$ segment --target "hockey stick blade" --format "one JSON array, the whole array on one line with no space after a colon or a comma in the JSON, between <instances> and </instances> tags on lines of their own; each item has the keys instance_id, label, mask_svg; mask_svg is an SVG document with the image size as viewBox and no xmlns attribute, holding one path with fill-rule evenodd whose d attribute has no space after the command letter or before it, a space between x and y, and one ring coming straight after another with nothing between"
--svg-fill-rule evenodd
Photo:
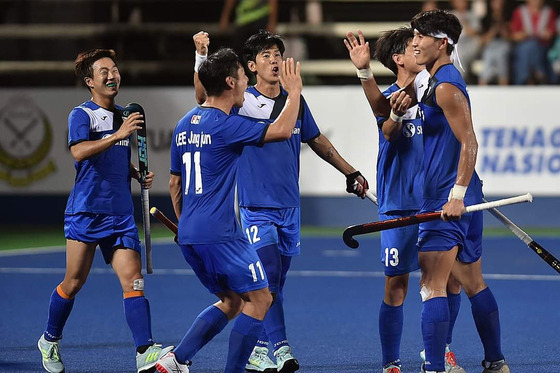
<instances>
[{"instance_id":1,"label":"hockey stick blade","mask_svg":"<svg viewBox=\"0 0 560 373\"><path fill-rule=\"evenodd\" d=\"M346 245L351 248L355 248L359 247L358 241L353 238L353 236L385 230L394 228L407 226L438 219L441 217L441 212L430 212L401 218L389 219L388 220L365 223L351 226L345 229L343 233L343 240Z\"/></svg>"}]
</instances>

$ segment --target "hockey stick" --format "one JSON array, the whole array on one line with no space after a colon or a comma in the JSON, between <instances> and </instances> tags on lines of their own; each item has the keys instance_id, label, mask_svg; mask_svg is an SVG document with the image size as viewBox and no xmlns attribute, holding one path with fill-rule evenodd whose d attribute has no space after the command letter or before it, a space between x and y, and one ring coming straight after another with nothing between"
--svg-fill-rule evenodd
<instances>
[{"instance_id":1,"label":"hockey stick","mask_svg":"<svg viewBox=\"0 0 560 373\"><path fill-rule=\"evenodd\" d=\"M142 114L144 122L139 126L142 128L137 131L137 141L139 170L141 178L141 197L142 205L143 225L145 246L146 266L146 272L149 274L153 273L152 249L151 240L151 232L149 206L149 190L142 185L148 173L147 133L146 124L146 119L144 110L138 103L128 103L123 111L123 117L127 117L132 113L137 112Z\"/></svg>"},{"instance_id":2,"label":"hockey stick","mask_svg":"<svg viewBox=\"0 0 560 373\"><path fill-rule=\"evenodd\" d=\"M550 266L560 274L560 261L555 257L548 251L539 244L530 236L508 218L496 208L492 208L488 210L493 216L508 228L522 241L530 248ZM487 201L483 199L485 202Z\"/></svg>"},{"instance_id":3,"label":"hockey stick","mask_svg":"<svg viewBox=\"0 0 560 373\"><path fill-rule=\"evenodd\" d=\"M178 229L177 225L168 218L165 214L155 207L150 208L150 214L162 223L170 230L175 234L177 235L178 231Z\"/></svg>"},{"instance_id":4,"label":"hockey stick","mask_svg":"<svg viewBox=\"0 0 560 373\"><path fill-rule=\"evenodd\" d=\"M352 236L364 234L395 228L412 225L434 220L441 218L441 211L436 212L429 212L405 217L354 225L346 228L343 234L343 239L346 245L352 248L356 248L360 245ZM532 195L528 193L527 194L509 198L469 206L465 208L465 213L469 213L498 207L513 204L527 202L532 202Z\"/></svg>"}]
</instances>

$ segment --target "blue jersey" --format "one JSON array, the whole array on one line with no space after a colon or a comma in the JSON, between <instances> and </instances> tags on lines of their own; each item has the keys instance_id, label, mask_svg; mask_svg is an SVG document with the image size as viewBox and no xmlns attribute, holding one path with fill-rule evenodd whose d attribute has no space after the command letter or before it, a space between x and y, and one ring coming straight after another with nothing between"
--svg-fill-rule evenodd
<instances>
[{"instance_id":1,"label":"blue jersey","mask_svg":"<svg viewBox=\"0 0 560 373\"><path fill-rule=\"evenodd\" d=\"M466 84L459 71L451 64L447 64L440 67L431 78L428 87L420 103L424 121L424 167L425 173L424 198L428 200L447 200L451 189L455 184L457 176L457 169L460 156L461 145L455 136L442 110L436 102L435 89L440 83L449 83L458 88L471 103L466 88ZM477 196L481 193L481 182L476 172L474 172L469 184L465 198Z\"/></svg>"},{"instance_id":2,"label":"blue jersey","mask_svg":"<svg viewBox=\"0 0 560 373\"><path fill-rule=\"evenodd\" d=\"M301 142L307 142L319 136L320 132L307 104L301 95L300 108L297 121L290 139L278 142L268 143L261 147L246 147L243 151L239 164L238 182L237 180L239 205L243 207L288 208L296 208L300 206L299 185L300 156ZM245 100L242 108L237 112L241 115L271 122L278 117L284 107L287 97L287 92L282 89L280 94L274 98L269 98L263 95L253 87L249 87L245 93Z\"/></svg>"},{"instance_id":3,"label":"blue jersey","mask_svg":"<svg viewBox=\"0 0 560 373\"><path fill-rule=\"evenodd\" d=\"M382 130L382 125L388 118L377 117L379 132L379 148L377 162L377 188L379 208L379 212L384 214L396 211L420 210L422 202L423 171L422 167L423 155L423 134L422 122L416 105L407 110L403 119L402 133L397 140L390 142L385 139ZM400 88L396 83L383 92L386 97Z\"/></svg>"},{"instance_id":4,"label":"blue jersey","mask_svg":"<svg viewBox=\"0 0 560 373\"><path fill-rule=\"evenodd\" d=\"M186 114L179 122L174 131L171 147L171 173L182 177L182 211L179 221L179 243L183 245L226 242L239 237L243 237L235 216L234 205L234 191L239 161L244 145L262 145L269 124L236 115L229 115L218 109L206 107L197 107Z\"/></svg>"},{"instance_id":5,"label":"blue jersey","mask_svg":"<svg viewBox=\"0 0 560 373\"><path fill-rule=\"evenodd\" d=\"M76 175L75 182L67 203L65 214L89 213L115 215L128 215L133 213L133 206L130 188L130 163L131 157L130 138L120 141L101 153L79 162L75 162ZM122 108L118 107L113 111L105 109L91 101L87 101L73 109L69 115L68 123L69 127L68 138L69 147L84 141L94 141L110 136L117 131L122 123L121 112Z\"/></svg>"}]
</instances>

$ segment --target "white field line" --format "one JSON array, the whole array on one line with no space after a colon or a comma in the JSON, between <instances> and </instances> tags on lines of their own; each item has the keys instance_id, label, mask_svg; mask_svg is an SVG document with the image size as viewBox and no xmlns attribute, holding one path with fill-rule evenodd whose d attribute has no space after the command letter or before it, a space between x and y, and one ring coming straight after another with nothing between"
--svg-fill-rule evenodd
<instances>
[{"instance_id":1,"label":"white field line","mask_svg":"<svg viewBox=\"0 0 560 373\"><path fill-rule=\"evenodd\" d=\"M383 272L375 271L362 271L318 270L290 270L290 276L295 277L321 277L344 278L382 278L385 276ZM496 274L488 273L483 275L486 279L501 280L518 280L541 281L560 281L560 276L556 275L536 275L514 274ZM20 267L14 268L0 267L0 274L15 274L38 275L52 274L63 275L65 272L65 268L46 268ZM165 276L169 275L180 276L195 276L194 272L190 269L185 268L183 269L154 269L153 275L161 275ZM90 274L105 274L114 273L111 268L92 268ZM415 272L410 276L419 278L421 273Z\"/></svg>"}]
</instances>

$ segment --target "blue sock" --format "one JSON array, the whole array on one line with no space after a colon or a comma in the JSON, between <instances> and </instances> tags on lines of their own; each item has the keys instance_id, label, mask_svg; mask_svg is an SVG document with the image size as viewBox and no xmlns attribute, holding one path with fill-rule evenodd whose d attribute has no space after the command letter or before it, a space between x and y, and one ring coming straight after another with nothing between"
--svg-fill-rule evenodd
<instances>
[{"instance_id":1,"label":"blue sock","mask_svg":"<svg viewBox=\"0 0 560 373\"><path fill-rule=\"evenodd\" d=\"M267 333L265 328L263 326L263 328L260 334L256 343L256 347L263 347L268 348L269 345L269 341Z\"/></svg>"},{"instance_id":2,"label":"blue sock","mask_svg":"<svg viewBox=\"0 0 560 373\"><path fill-rule=\"evenodd\" d=\"M455 294L447 292L447 297L449 306L450 318L449 329L447 337L447 344L452 344L452 336L455 323L460 309L461 301L461 293Z\"/></svg>"},{"instance_id":3,"label":"blue sock","mask_svg":"<svg viewBox=\"0 0 560 373\"><path fill-rule=\"evenodd\" d=\"M485 351L485 360L491 362L500 360L504 358L501 349L500 324L498 306L496 301L489 287L470 298L472 312L475 323Z\"/></svg>"},{"instance_id":4,"label":"blue sock","mask_svg":"<svg viewBox=\"0 0 560 373\"><path fill-rule=\"evenodd\" d=\"M379 331L382 349L382 367L389 363L398 361L400 356L400 345L403 327L403 305L397 306L392 306L388 305L383 301L380 308L379 317Z\"/></svg>"},{"instance_id":5,"label":"blue sock","mask_svg":"<svg viewBox=\"0 0 560 373\"><path fill-rule=\"evenodd\" d=\"M264 320L264 328L268 337L268 339L271 343L274 351L278 350L280 347L288 345L285 323L283 304L283 297L282 293L277 294L275 299L267 313Z\"/></svg>"},{"instance_id":6,"label":"blue sock","mask_svg":"<svg viewBox=\"0 0 560 373\"><path fill-rule=\"evenodd\" d=\"M45 339L49 341L55 341L62 338L62 331L74 305L74 298L69 299L63 297L58 293L60 285L52 292L50 299L49 310L46 329L44 333Z\"/></svg>"},{"instance_id":7,"label":"blue sock","mask_svg":"<svg viewBox=\"0 0 560 373\"><path fill-rule=\"evenodd\" d=\"M445 371L445 365L444 361L446 344L446 339L448 334L449 324L449 305L446 297L436 297L423 302L422 315L421 313L422 332L425 349L426 362L425 363L426 370L441 371Z\"/></svg>"},{"instance_id":8,"label":"blue sock","mask_svg":"<svg viewBox=\"0 0 560 373\"><path fill-rule=\"evenodd\" d=\"M241 313L237 318L234 324L230 335L227 362L224 373L233 373L244 372L245 366L250 355L263 328L263 321L251 317L243 313Z\"/></svg>"},{"instance_id":9,"label":"blue sock","mask_svg":"<svg viewBox=\"0 0 560 373\"><path fill-rule=\"evenodd\" d=\"M227 316L218 307L211 305L200 313L187 332L178 346L174 350L177 359L181 364L192 360L196 353L215 336L221 332L228 323Z\"/></svg>"},{"instance_id":10,"label":"blue sock","mask_svg":"<svg viewBox=\"0 0 560 373\"><path fill-rule=\"evenodd\" d=\"M152 345L154 342L152 338L151 325L151 316L149 302L143 295L127 297L125 292L125 298L123 299L124 311L127 322L133 336L136 347Z\"/></svg>"}]
</instances>

